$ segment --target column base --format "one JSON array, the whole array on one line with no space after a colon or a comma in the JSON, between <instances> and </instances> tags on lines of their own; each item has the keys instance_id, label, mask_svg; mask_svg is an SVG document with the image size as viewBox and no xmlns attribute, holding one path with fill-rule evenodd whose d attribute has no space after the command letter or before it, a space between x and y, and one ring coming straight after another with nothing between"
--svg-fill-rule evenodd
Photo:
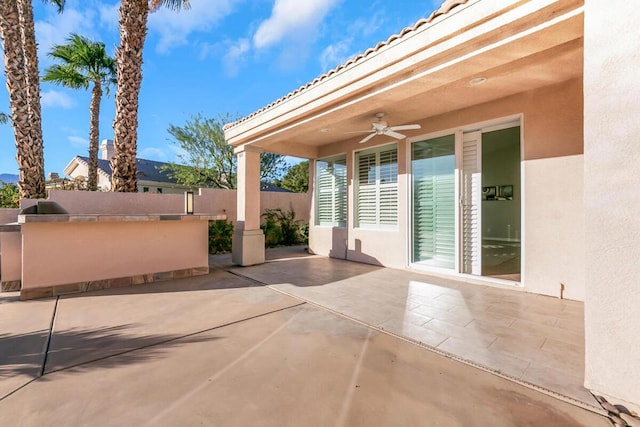
<instances>
[{"instance_id":1,"label":"column base","mask_svg":"<svg viewBox=\"0 0 640 427\"><path fill-rule=\"evenodd\" d=\"M232 262L237 265L247 266L265 263L265 237L261 229L258 230L239 230L234 233L232 243Z\"/></svg>"}]
</instances>

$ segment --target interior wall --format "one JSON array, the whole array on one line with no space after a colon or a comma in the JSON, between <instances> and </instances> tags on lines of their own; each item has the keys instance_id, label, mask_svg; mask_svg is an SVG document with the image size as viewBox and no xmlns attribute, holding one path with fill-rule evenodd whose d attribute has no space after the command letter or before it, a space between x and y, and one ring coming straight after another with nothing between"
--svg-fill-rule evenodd
<instances>
[{"instance_id":1,"label":"interior wall","mask_svg":"<svg viewBox=\"0 0 640 427\"><path fill-rule=\"evenodd\" d=\"M482 134L482 187L508 185L513 185L513 200L482 200L482 227L483 239L494 239L514 241L519 241L521 237L521 200L520 171L520 127L505 129Z\"/></svg>"}]
</instances>

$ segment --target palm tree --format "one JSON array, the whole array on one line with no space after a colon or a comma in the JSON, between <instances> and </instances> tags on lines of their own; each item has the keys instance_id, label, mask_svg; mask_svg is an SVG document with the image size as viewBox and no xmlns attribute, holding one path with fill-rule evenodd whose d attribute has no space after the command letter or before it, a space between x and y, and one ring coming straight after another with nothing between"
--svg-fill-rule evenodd
<instances>
[{"instance_id":1,"label":"palm tree","mask_svg":"<svg viewBox=\"0 0 640 427\"><path fill-rule=\"evenodd\" d=\"M21 198L38 198L45 197L44 158L41 119L38 62L31 0L1 0L0 5L0 33L5 62L6 85L8 90L11 109L11 119L14 131L17 159L19 171L19 189ZM51 0L60 13L64 6L64 0Z\"/></svg>"},{"instance_id":2,"label":"palm tree","mask_svg":"<svg viewBox=\"0 0 640 427\"><path fill-rule=\"evenodd\" d=\"M117 86L115 98L116 106L116 113L114 123L114 155L111 161L112 177L112 190L122 192L137 192L136 162L138 115L138 100L142 77L142 57L144 42L146 37L148 13L164 6L174 10L178 10L189 7L189 0L121 0L119 12L120 45L116 51L117 71Z\"/></svg>"},{"instance_id":3,"label":"palm tree","mask_svg":"<svg viewBox=\"0 0 640 427\"><path fill-rule=\"evenodd\" d=\"M106 53L104 42L95 42L76 34L72 34L67 40L67 44L54 46L48 55L53 58L61 60L62 64L53 65L45 70L43 81L56 83L67 87L88 89L93 84L90 107L89 167L87 185L88 190L97 191L98 150L99 134L99 123L100 103L104 88L108 95L110 85L116 82L115 60Z\"/></svg>"}]
</instances>

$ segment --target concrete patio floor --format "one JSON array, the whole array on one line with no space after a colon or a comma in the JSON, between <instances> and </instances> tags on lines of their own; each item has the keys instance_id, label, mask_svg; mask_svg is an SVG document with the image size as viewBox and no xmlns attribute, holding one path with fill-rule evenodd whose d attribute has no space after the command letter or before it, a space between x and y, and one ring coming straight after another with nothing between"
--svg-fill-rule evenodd
<instances>
[{"instance_id":1,"label":"concrete patio floor","mask_svg":"<svg viewBox=\"0 0 640 427\"><path fill-rule=\"evenodd\" d=\"M272 286L294 286L323 295L323 286L337 286L328 280L321 286L290 284L296 275L312 274L308 269L327 268L332 271L316 272L306 283L320 280L321 274L354 278L384 269L315 257L296 258L300 253L272 252L272 256L290 255L286 259L256 267L227 271L215 267L209 275L133 287L107 290L52 299L22 302L11 292L0 297L0 425L279 425L369 425L516 426L521 425L608 426L609 420L598 414L426 349L408 341L238 275L238 273L266 276L279 269L289 285L282 280Z\"/></svg>"},{"instance_id":2,"label":"concrete patio floor","mask_svg":"<svg viewBox=\"0 0 640 427\"><path fill-rule=\"evenodd\" d=\"M583 387L584 377L584 321L583 304L579 302L531 294L507 287L495 287L431 276L417 272L391 269L305 254L303 248L277 248L268 251L268 262L263 265L242 268L232 265L229 256L212 256L212 262L221 267L265 285L344 315L369 325L457 357L508 377L539 387L568 399L596 408L600 407L591 393Z\"/></svg>"}]
</instances>

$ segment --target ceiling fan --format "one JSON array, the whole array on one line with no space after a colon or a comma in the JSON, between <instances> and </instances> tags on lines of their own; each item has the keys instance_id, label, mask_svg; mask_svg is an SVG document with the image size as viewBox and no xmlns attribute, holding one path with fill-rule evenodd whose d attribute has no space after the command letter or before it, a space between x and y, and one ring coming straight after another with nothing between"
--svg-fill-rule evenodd
<instances>
[{"instance_id":1,"label":"ceiling fan","mask_svg":"<svg viewBox=\"0 0 640 427\"><path fill-rule=\"evenodd\" d=\"M386 122L382 120L384 116L384 112L376 113L377 122L373 122L371 130L365 131L357 131L353 133L371 133L371 134L362 139L359 143L364 143L368 141L378 135L386 135L392 137L396 139L402 139L407 136L396 131L409 130L419 129L422 127L418 124L414 124L395 126L389 126Z\"/></svg>"}]
</instances>

